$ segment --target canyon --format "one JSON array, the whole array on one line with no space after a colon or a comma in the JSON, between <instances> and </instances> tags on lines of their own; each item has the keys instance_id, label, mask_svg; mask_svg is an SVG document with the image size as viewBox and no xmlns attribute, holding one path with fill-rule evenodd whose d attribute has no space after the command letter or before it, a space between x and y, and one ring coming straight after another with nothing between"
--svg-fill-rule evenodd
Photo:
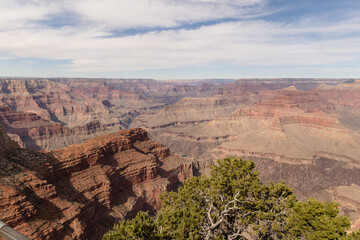
<instances>
[{"instance_id":1,"label":"canyon","mask_svg":"<svg viewBox=\"0 0 360 240\"><path fill-rule=\"evenodd\" d=\"M75 145L49 152L39 152L21 148L5 134L4 130L0 129L0 139L1 143L0 156L0 215L3 221L31 239L98 239L118 221L133 216L140 210L154 212L161 207L160 193L176 189L182 181L192 176L194 172L194 162L186 161L170 153L169 149L163 145L148 138L146 132L141 129L124 130L92 139L84 143Z\"/></svg>"},{"instance_id":2,"label":"canyon","mask_svg":"<svg viewBox=\"0 0 360 240\"><path fill-rule=\"evenodd\" d=\"M208 174L210 165L215 164L214 160L228 156L240 156L244 158L254 160L261 177L265 181L283 181L293 187L297 196L302 200L312 196L325 201L333 200L340 202L342 206L342 211L351 217L354 229L360 228L360 203L359 192L360 180L359 176L360 170L360 110L359 106L360 94L359 90L360 80L321 83L316 81L294 82L290 87L287 81L252 81L240 80L228 86L224 86L222 91L210 97L188 97L182 99L170 107L164 108L156 114L142 114L135 119L131 126L145 128L151 137L165 144L172 150L180 155L192 156L200 162L200 172Z\"/></svg>"},{"instance_id":3,"label":"canyon","mask_svg":"<svg viewBox=\"0 0 360 240\"><path fill-rule=\"evenodd\" d=\"M263 181L283 181L294 188L296 195L302 200L311 196L324 200L335 200L341 204L342 213L351 217L353 230L360 226L360 81L355 79L286 79L192 80L158 81L146 79L20 79L2 78L0 82L0 110L1 138L0 217L21 232L35 239L86 238L98 238L118 220L131 217L140 209L154 211L160 208L159 193L178 187L183 180L198 174L208 174L210 166L219 158L235 155L254 160ZM43 208L50 208L50 212L43 212Z\"/></svg>"}]
</instances>

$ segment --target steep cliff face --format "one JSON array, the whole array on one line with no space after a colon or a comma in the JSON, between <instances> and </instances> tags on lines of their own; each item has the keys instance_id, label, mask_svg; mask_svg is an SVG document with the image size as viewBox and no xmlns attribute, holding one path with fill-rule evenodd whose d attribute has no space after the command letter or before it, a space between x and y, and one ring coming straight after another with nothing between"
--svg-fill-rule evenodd
<instances>
[{"instance_id":1,"label":"steep cliff face","mask_svg":"<svg viewBox=\"0 0 360 240\"><path fill-rule=\"evenodd\" d=\"M227 156L239 156L255 159L263 180L284 181L295 189L297 195L302 198L312 196L325 200L335 200L341 203L343 212L351 216L354 226L359 225L360 211L359 191L360 181L358 177L360 166L360 110L353 104L343 105L342 95L346 101L356 103L360 95L352 97L357 90L356 82L336 85L328 86L323 90L315 89L318 83L302 81L281 81L277 83L270 81L249 81L237 81L224 87L220 96L191 98L184 98L175 104L162 109L158 113L149 115L144 114L137 117L132 126L145 127L153 138L169 146L172 151L198 159L201 173L207 173L211 164L217 159ZM330 95L337 91L339 95ZM245 101L234 101L241 98Z\"/></svg>"},{"instance_id":2,"label":"steep cliff face","mask_svg":"<svg viewBox=\"0 0 360 240\"><path fill-rule=\"evenodd\" d=\"M315 194L321 198L338 200L349 209L347 213L355 218L360 211L359 202L359 182L354 173L343 169L359 168L360 144L360 82L356 80L335 79L242 79L235 81L168 81L113 79L0 79L0 121L13 139L23 146L39 149L58 149L96 137L130 127L141 127L148 131L151 137L163 143L176 153L196 158L201 171L206 172L213 159L230 155L237 155L257 159L264 179L286 180L304 196ZM167 149L149 140L139 132L121 132L117 140L105 137L66 149L53 151L52 155L17 149L15 144L5 144L1 148L5 150L1 163L3 188L8 197L0 197L0 201L7 206L21 204L7 218L22 231L39 228L42 236L30 231L31 236L49 238L69 236L87 237L91 229L100 234L107 225L121 217L128 216L141 207L158 208L158 194L191 174L191 163L181 164L179 159L169 154ZM321 156L336 162L327 169L323 161L318 161ZM49 213L59 221L48 221ZM143 140L128 140L140 135ZM333 176L337 176L326 185L325 181ZM308 181L306 185L300 176L306 176ZM45 211L37 206L43 206L51 210ZM343 173L343 180L335 171ZM280 175L277 171L278 168L283 169ZM177 174L170 169L178 169ZM27 162L20 159L32 159ZM22 183L17 185L18 178Z\"/></svg>"},{"instance_id":3,"label":"steep cliff face","mask_svg":"<svg viewBox=\"0 0 360 240\"><path fill-rule=\"evenodd\" d=\"M133 118L146 109L163 105L162 101L142 97L138 92L131 92L120 89L116 89L106 84L104 80L76 79L51 80L45 79L0 79L0 98L2 121L6 129L29 148L34 149L44 149L48 150L61 148L73 144L80 143L91 138L108 133L115 132L119 130L128 128ZM125 84L131 85L131 82ZM141 82L139 79L139 86Z\"/></svg>"},{"instance_id":4,"label":"steep cliff face","mask_svg":"<svg viewBox=\"0 0 360 240\"><path fill-rule=\"evenodd\" d=\"M98 136L110 131L111 129L104 125L99 121L93 121L80 126L71 128L67 127L62 124L44 119L35 113L14 111L9 106L0 106L0 124L3 125L6 131L12 139L19 143L22 147L35 150L46 149L61 148L76 143L83 142L89 138Z\"/></svg>"},{"instance_id":5,"label":"steep cliff face","mask_svg":"<svg viewBox=\"0 0 360 240\"><path fill-rule=\"evenodd\" d=\"M215 159L227 156L240 156L247 159L252 159L256 164L256 169L260 174L260 178L265 182L273 181L278 182L282 181L294 188L294 192L299 199L303 201L310 197L314 197L322 201L335 201L341 204L341 213L351 217L352 229L355 230L360 228L360 161L356 159L319 152L310 159L306 158L290 158L273 154L269 154L258 152L250 152L235 150L231 150L227 149L223 151L217 147L217 151L213 151L211 157ZM202 171L206 173L207 164L203 162Z\"/></svg>"},{"instance_id":6,"label":"steep cliff face","mask_svg":"<svg viewBox=\"0 0 360 240\"><path fill-rule=\"evenodd\" d=\"M82 144L74 145L48 153L42 153L24 149L20 149L15 145L1 153L0 184L0 215L2 220L17 230L33 239L98 239L118 220L133 216L138 210L157 210L160 206L159 194L168 190L174 189L184 180L193 175L193 162L182 160L170 153L168 149L161 144L148 139L146 131L139 129L122 131L90 140ZM3 141L11 142L2 130Z\"/></svg>"},{"instance_id":7,"label":"steep cliff face","mask_svg":"<svg viewBox=\"0 0 360 240\"><path fill-rule=\"evenodd\" d=\"M11 150L19 148L18 144L15 143L6 133L3 127L0 124L0 154L5 153L3 152L11 151Z\"/></svg>"},{"instance_id":8,"label":"steep cliff face","mask_svg":"<svg viewBox=\"0 0 360 240\"><path fill-rule=\"evenodd\" d=\"M320 151L357 158L359 154L360 140L359 133L347 128L338 116L336 107L323 96L314 90L304 91L293 86L285 89L276 90L258 89L259 93L240 92L236 93L204 98L183 98L175 104L162 109L155 114L142 114L135 119L132 125L134 127L144 127L154 139L164 143L177 153L199 158L207 158L210 151L219 146L223 150L227 149L268 154L290 157L309 158ZM355 114L352 122L354 127L357 121ZM247 86L252 82L245 82ZM252 87L258 86L253 83ZM237 85L244 86L238 82Z\"/></svg>"},{"instance_id":9,"label":"steep cliff face","mask_svg":"<svg viewBox=\"0 0 360 240\"><path fill-rule=\"evenodd\" d=\"M34 113L46 120L58 121L59 113L69 110L68 112L74 111L78 112L85 111L87 107L85 103L81 106L73 101L71 96L68 94L69 88L62 84L56 84L46 79L0 79L0 100L2 105L11 107L13 109L20 112L29 112Z\"/></svg>"},{"instance_id":10,"label":"steep cliff face","mask_svg":"<svg viewBox=\"0 0 360 240\"><path fill-rule=\"evenodd\" d=\"M309 79L242 79L235 81L218 80L160 81L145 79L23 79L0 78L0 102L2 106L9 107L13 112L26 114L22 119L18 114L16 132L6 126L6 130L23 146L34 149L42 149L51 150L82 142L91 138L134 126L153 127L146 123L148 117L135 119L138 115L161 116L169 117L169 124L190 123L203 119L213 119L218 116L228 115L222 109L233 110L251 106L260 101L263 107L276 113L275 108L290 109L300 104L302 109L308 113L319 111L333 111L334 103L343 107L358 106L358 101L350 100L358 97L358 81L345 82L345 80ZM340 112L341 122L353 127L354 121L346 117L349 112L357 117L357 112L347 108ZM319 108L312 103L321 101L323 105ZM171 109L172 113L162 113L163 109ZM277 99L273 99L278 91L282 92ZM41 123L42 128L33 125L37 122ZM33 128L29 134L29 122ZM360 126L355 124L356 130L360 130ZM175 116L181 119L174 121ZM31 116L39 119L30 119ZM139 123L132 124L134 120ZM156 123L162 124L156 119Z\"/></svg>"}]
</instances>

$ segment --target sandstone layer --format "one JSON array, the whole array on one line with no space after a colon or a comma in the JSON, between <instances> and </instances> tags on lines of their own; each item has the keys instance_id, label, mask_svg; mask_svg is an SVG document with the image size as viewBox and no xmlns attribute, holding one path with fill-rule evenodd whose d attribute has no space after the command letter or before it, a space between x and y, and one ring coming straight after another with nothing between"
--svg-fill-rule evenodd
<instances>
[{"instance_id":1,"label":"sandstone layer","mask_svg":"<svg viewBox=\"0 0 360 240\"><path fill-rule=\"evenodd\" d=\"M283 181L295 188L297 195L302 199L312 196L325 200L337 200L343 205L343 212L351 216L355 228L360 220L360 200L355 197L360 185L358 177L360 166L360 109L357 103L360 97L358 81L320 83L317 85L310 81L281 81L277 83L272 81L253 82L249 80L239 81L223 87L222 93L212 97L199 97L188 99L184 98L176 103L161 110L155 114L141 114L132 122L132 127L144 127L153 138L166 144L173 151L181 155L193 157L199 160L200 171L206 174L210 165L214 163L214 159L235 155L254 159L257 163L262 178L266 181ZM241 96L244 101L239 101Z\"/></svg>"},{"instance_id":2,"label":"sandstone layer","mask_svg":"<svg viewBox=\"0 0 360 240\"><path fill-rule=\"evenodd\" d=\"M163 143L178 155L196 159L201 172L206 173L214 159L228 155L236 155L256 159L264 180L284 181L294 187L300 197L316 196L322 199L340 201L345 212L356 222L360 213L357 193L360 186L355 174L360 164L360 81L355 79L278 79L198 80L158 81L145 79L0 79L0 99L1 105L0 120L15 141L28 148L54 150L85 141L91 138L123 129L140 127L146 130L151 138ZM284 169L279 175L276 169ZM355 172L347 172L350 168ZM337 171L343 175L337 175Z\"/></svg>"},{"instance_id":3,"label":"sandstone layer","mask_svg":"<svg viewBox=\"0 0 360 240\"><path fill-rule=\"evenodd\" d=\"M2 121L10 135L22 145L35 150L44 149L49 150L62 148L72 144L77 144L97 136L110 133L129 128L136 117L140 115L155 114L167 106L171 108L187 97L190 102L197 98L203 99L226 95L248 101L247 105L259 97L258 93L266 90L271 91L288 87L294 86L298 89L314 89L322 84L333 86L339 82L344 84L345 80L311 79L244 79L236 81L232 80L196 80L158 81L147 79L46 79L1 78L0 83L0 106L11 108L2 111L3 115L18 114L16 127L8 126L6 122ZM35 114L35 119L29 119L28 114ZM254 96L253 100L248 98ZM25 114L22 118L21 113Z\"/></svg>"},{"instance_id":4,"label":"sandstone layer","mask_svg":"<svg viewBox=\"0 0 360 240\"><path fill-rule=\"evenodd\" d=\"M141 112L164 105L162 101L143 96L136 87L134 92L116 88L100 80L86 80L77 79L73 80L69 79L64 80L54 79L51 81L47 79L0 79L0 99L2 123L8 131L23 142L27 148L38 150L43 149L49 150L62 148L72 144L80 143L91 138L123 129L127 129L134 118Z\"/></svg>"},{"instance_id":5,"label":"sandstone layer","mask_svg":"<svg viewBox=\"0 0 360 240\"><path fill-rule=\"evenodd\" d=\"M76 145L50 152L36 152L31 150L21 149L7 136L1 127L0 148L0 215L2 220L20 232L32 239L98 239L119 220L133 216L140 210L155 211L159 209L161 204L159 196L163 192L176 189L182 181L193 175L193 163L172 155L167 147L148 138L147 133L141 129L125 130L93 139L81 144Z\"/></svg>"}]
</instances>

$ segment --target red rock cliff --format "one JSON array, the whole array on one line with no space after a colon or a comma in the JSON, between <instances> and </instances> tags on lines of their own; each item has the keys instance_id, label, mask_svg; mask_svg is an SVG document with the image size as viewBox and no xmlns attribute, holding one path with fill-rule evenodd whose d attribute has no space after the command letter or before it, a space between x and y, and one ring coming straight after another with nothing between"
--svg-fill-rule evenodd
<instances>
[{"instance_id":1,"label":"red rock cliff","mask_svg":"<svg viewBox=\"0 0 360 240\"><path fill-rule=\"evenodd\" d=\"M0 215L2 220L17 230L33 239L100 239L104 232L110 229L114 223L121 219L133 216L138 210L157 210L160 206L159 194L167 190L176 188L181 181L193 175L193 166L191 162L186 162L170 153L169 149L160 144L149 139L146 132L142 128L122 131L90 140L85 143L71 146L49 153L43 153L17 148L13 148L1 153L0 164Z\"/></svg>"}]
</instances>

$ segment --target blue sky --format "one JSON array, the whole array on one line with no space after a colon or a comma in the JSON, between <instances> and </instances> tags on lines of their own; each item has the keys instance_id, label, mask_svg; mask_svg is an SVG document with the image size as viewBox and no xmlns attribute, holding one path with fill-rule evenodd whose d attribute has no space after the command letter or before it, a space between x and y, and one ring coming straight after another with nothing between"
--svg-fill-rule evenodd
<instances>
[{"instance_id":1,"label":"blue sky","mask_svg":"<svg viewBox=\"0 0 360 240\"><path fill-rule=\"evenodd\" d=\"M0 0L0 76L29 77L97 77L175 79L271 77L301 77L356 78L360 77L360 1L355 0L217 0L55 0Z\"/></svg>"}]
</instances>

